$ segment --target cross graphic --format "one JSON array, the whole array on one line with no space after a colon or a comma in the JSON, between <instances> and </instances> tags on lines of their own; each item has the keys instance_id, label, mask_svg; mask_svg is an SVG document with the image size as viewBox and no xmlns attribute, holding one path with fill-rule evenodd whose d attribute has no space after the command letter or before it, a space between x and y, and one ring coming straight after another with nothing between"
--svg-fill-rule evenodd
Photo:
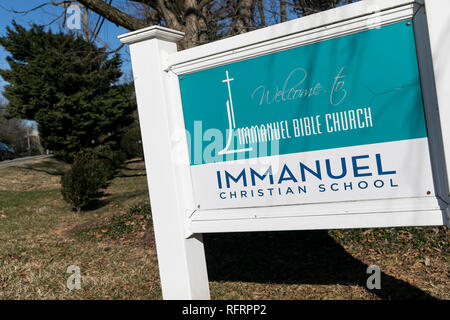
<instances>
[{"instance_id":1,"label":"cross graphic","mask_svg":"<svg viewBox=\"0 0 450 320\"><path fill-rule=\"evenodd\" d=\"M232 141L233 135L233 131L236 127L235 122L233 104L232 99L230 82L234 80L234 78L230 78L227 69L226 72L226 79L222 80L223 83L227 83L229 98L226 103L227 110L228 116L228 121L229 125L228 132L228 138L227 143L224 149L218 152L219 155L226 154L237 153L249 151L252 151L252 148L246 148L234 150L229 150Z\"/></svg>"},{"instance_id":2,"label":"cross graphic","mask_svg":"<svg viewBox=\"0 0 450 320\"><path fill-rule=\"evenodd\" d=\"M227 70L226 72L226 79L222 80L222 82L226 82L228 87L229 99L229 105L231 110L231 114L233 127L234 129L236 127L235 122L233 106L231 91L230 82L234 80L234 78L229 78L229 75Z\"/></svg>"}]
</instances>

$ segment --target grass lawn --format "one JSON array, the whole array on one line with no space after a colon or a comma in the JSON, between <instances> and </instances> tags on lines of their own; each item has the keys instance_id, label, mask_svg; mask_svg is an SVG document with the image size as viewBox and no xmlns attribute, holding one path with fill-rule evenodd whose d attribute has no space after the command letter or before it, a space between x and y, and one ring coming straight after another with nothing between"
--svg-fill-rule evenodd
<instances>
[{"instance_id":1,"label":"grass lawn","mask_svg":"<svg viewBox=\"0 0 450 320\"><path fill-rule=\"evenodd\" d=\"M152 231L144 163L132 160L111 182L98 202L88 211L77 214L62 199L60 191L60 175L67 169L66 165L53 159L41 159L0 170L0 299L161 299L157 260ZM450 299L450 261L449 230L443 226L422 228L409 228L251 233L209 234L204 236L212 299ZM366 290L367 266L375 264L382 270L380 290ZM80 290L67 290L66 283L69 276L66 272L69 265L78 265L81 271L82 281Z\"/></svg>"}]
</instances>

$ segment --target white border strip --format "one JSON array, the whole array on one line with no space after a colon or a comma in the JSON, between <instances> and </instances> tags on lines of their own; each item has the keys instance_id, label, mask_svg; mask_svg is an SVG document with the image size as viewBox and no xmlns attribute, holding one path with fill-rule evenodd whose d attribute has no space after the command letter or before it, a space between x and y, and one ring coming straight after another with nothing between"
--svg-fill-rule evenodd
<instances>
[{"instance_id":1,"label":"white border strip","mask_svg":"<svg viewBox=\"0 0 450 320\"><path fill-rule=\"evenodd\" d=\"M281 218L294 217L323 216L354 214L381 213L415 211L426 211L441 210L446 208L446 203L435 197L416 197L411 198L372 200L365 200L308 204L291 205L264 207L238 208L234 209L223 209L201 210L195 211L190 219L193 221L222 220L247 219Z\"/></svg>"},{"instance_id":2,"label":"white border strip","mask_svg":"<svg viewBox=\"0 0 450 320\"><path fill-rule=\"evenodd\" d=\"M198 71L209 68L287 49L338 37L402 21L413 17L418 7L417 4L423 4L420 0L366 0L286 22L196 47L171 54L167 60L165 69L170 70L179 75Z\"/></svg>"},{"instance_id":3,"label":"white border strip","mask_svg":"<svg viewBox=\"0 0 450 320\"><path fill-rule=\"evenodd\" d=\"M391 213L392 212L382 213L352 214L329 216L325 215L319 216L291 217L270 218L262 219L244 219L222 220L198 221L193 221L191 227L193 233L235 232L270 231L305 230L332 229L365 228L392 227L423 226L436 226L444 224L445 219L441 210L428 210L426 211L406 211Z\"/></svg>"}]
</instances>

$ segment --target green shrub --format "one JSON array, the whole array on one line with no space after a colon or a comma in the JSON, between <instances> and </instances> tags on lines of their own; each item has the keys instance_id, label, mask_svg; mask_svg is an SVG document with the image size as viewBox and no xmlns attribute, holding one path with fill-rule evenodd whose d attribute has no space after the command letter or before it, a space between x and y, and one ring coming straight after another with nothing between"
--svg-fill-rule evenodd
<instances>
[{"instance_id":1,"label":"green shrub","mask_svg":"<svg viewBox=\"0 0 450 320\"><path fill-rule=\"evenodd\" d=\"M85 206L90 202L98 197L100 189L107 187L107 181L112 179L117 170L121 168L126 159L125 154L119 151L112 150L110 146L103 146L94 150L85 150L80 152L76 155L69 171L64 174L61 180L62 190L61 190L64 200L71 204L73 208L79 212Z\"/></svg>"},{"instance_id":2,"label":"green shrub","mask_svg":"<svg viewBox=\"0 0 450 320\"><path fill-rule=\"evenodd\" d=\"M97 156L102 162L102 169L105 173L108 180L112 178L117 170L122 167L126 159L126 156L122 151L112 150L108 145L100 147L97 151Z\"/></svg>"},{"instance_id":3,"label":"green shrub","mask_svg":"<svg viewBox=\"0 0 450 320\"><path fill-rule=\"evenodd\" d=\"M61 190L64 200L71 204L74 210L78 212L92 200L98 197L99 191L105 184L107 180L107 162L98 158L94 153L85 151L76 155L73 163L68 171L61 177L62 190Z\"/></svg>"},{"instance_id":4,"label":"green shrub","mask_svg":"<svg viewBox=\"0 0 450 320\"><path fill-rule=\"evenodd\" d=\"M126 132L123 137L120 144L121 150L126 153L127 159L138 158L143 158L143 152L141 134L139 127L135 126Z\"/></svg>"}]
</instances>

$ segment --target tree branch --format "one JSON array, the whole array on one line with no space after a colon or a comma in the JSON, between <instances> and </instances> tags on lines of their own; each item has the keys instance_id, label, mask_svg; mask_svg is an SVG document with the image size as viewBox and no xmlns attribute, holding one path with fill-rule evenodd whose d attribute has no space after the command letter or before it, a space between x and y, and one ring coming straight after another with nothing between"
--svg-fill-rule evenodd
<instances>
[{"instance_id":1,"label":"tree branch","mask_svg":"<svg viewBox=\"0 0 450 320\"><path fill-rule=\"evenodd\" d=\"M14 10L10 9L8 9L0 5L0 7L7 11L17 14L23 14L25 15L31 12L39 9L47 5L51 5L56 6L63 4L69 3L71 2L70 0L66 0L66 1L55 2L51 1L50 2L46 2L42 4L27 10L21 11Z\"/></svg>"},{"instance_id":2,"label":"tree branch","mask_svg":"<svg viewBox=\"0 0 450 320\"><path fill-rule=\"evenodd\" d=\"M106 3L101 0L77 0L86 7L100 15L104 17L108 20L127 29L131 31L143 28L147 26L144 22L138 19L119 10L113 6Z\"/></svg>"}]
</instances>

